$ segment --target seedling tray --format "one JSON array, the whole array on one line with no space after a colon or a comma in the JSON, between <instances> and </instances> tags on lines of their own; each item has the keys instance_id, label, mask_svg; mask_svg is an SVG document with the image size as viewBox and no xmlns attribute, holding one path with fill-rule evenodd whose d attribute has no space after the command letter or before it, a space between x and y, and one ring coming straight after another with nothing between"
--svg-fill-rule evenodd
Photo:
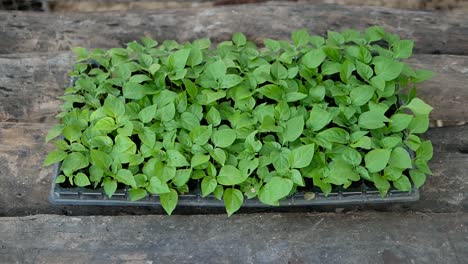
<instances>
[{"instance_id":1,"label":"seedling tray","mask_svg":"<svg viewBox=\"0 0 468 264\"><path fill-rule=\"evenodd\" d=\"M362 180L355 188L351 187L347 189L339 188L334 189L327 197L318 188L307 192L299 192L280 201L280 207L305 206L334 206L345 205L376 204L400 202L409 202L419 200L419 190L413 186L410 192L400 191L392 188L385 197L381 197L377 189L368 186ZM111 206L160 206L159 195L149 195L143 199L136 201L131 201L128 188L118 189L111 198L107 196L102 188L85 188L79 187L65 188L55 183L55 178L58 177L60 170L60 163L54 167L54 174L51 191L49 199L52 204L61 205L88 205ZM178 206L195 207L224 207L223 200L217 200L212 194L202 198L200 186L185 194L179 195L178 202ZM271 208L271 206L261 203L257 198L244 200L243 207L258 208ZM312 199L307 199L304 197L315 197Z\"/></svg>"}]
</instances>

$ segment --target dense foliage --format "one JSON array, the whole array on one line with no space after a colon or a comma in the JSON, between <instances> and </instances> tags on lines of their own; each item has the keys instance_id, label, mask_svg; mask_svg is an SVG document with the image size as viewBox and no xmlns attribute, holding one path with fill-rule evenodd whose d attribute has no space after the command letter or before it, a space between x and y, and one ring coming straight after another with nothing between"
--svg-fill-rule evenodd
<instances>
[{"instance_id":1,"label":"dense foliage","mask_svg":"<svg viewBox=\"0 0 468 264\"><path fill-rule=\"evenodd\" d=\"M222 42L213 50L207 38L183 44L168 40L160 45L150 38L142 38L141 43L131 42L124 48L90 51L76 47L77 61L71 74L76 82L65 91L63 110L58 116L62 121L47 134L47 141L62 135L55 141L56 149L45 159L45 165L61 162L61 174L55 181L78 186L102 186L109 197L116 191L119 183L130 187L131 200L142 199L149 193L158 195L165 210L170 214L176 206L179 194L187 193L194 182L200 181L203 196L212 195L223 200L229 216L240 208L244 200L256 197L265 204L278 205L278 201L301 188L306 190L316 185L327 195L336 184L347 188L354 182L362 180L372 183L384 196L391 187L405 191L422 185L430 171L426 163L432 156L432 144L416 135L427 131L431 107L415 96L414 84L431 77L431 73L423 70L414 70L399 60L411 57L414 41L403 40L379 27L370 27L364 32L347 30L340 33L329 31L327 38L309 35L305 30L294 31L291 41L264 40L264 48L259 49L241 33L234 34L231 41ZM405 95L400 88L409 88Z\"/></svg>"}]
</instances>

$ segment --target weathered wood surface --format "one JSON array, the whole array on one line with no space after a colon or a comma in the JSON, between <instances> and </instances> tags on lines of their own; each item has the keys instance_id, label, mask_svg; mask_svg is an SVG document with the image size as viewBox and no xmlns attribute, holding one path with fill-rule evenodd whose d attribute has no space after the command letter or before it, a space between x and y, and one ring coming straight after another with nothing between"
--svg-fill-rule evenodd
<instances>
[{"instance_id":1,"label":"weathered wood surface","mask_svg":"<svg viewBox=\"0 0 468 264\"><path fill-rule=\"evenodd\" d=\"M323 214L270 214L238 215L228 218L224 215L194 216L107 216L75 217L40 215L27 217L3 218L0 222L0 263L7 263L159 263L367 263L383 264L404 263L464 263L468 257L468 214L367 213Z\"/></svg>"},{"instance_id":2,"label":"weathered wood surface","mask_svg":"<svg viewBox=\"0 0 468 264\"><path fill-rule=\"evenodd\" d=\"M453 15L447 16L442 13L436 13L371 7L326 5L313 5L305 3L274 3L203 8L181 9L143 12L75 13L58 14L14 12L14 13L0 12L0 40L0 53L69 50L72 46L97 47L117 47L146 35L151 36L159 40L170 39L184 41L202 37L212 38L215 42L227 39L233 32L241 31L260 42L264 37L285 39L294 29L307 28L313 34L324 34L328 30L339 30L351 27L358 29L363 29L371 25L381 25L405 38L410 38L416 40L416 53L468 54L468 18L461 15Z\"/></svg>"},{"instance_id":3,"label":"weathered wood surface","mask_svg":"<svg viewBox=\"0 0 468 264\"><path fill-rule=\"evenodd\" d=\"M90 207L54 206L49 203L48 198L52 176L52 167L43 168L42 163L47 153L53 146L44 144L44 137L51 125L47 124L10 123L2 122L0 126L0 206L0 216L11 216L47 213L53 213L75 215L111 214L160 213L159 208ZM427 180L426 184L421 191L421 200L415 203L375 206L354 207L348 209L376 209L386 211L398 211L411 210L423 212L468 212L468 126L461 126L457 127L433 128L427 133L426 138L432 140L434 145L434 157L430 165L435 175ZM191 212L207 212L199 209L192 209ZM318 208L302 208L301 210L310 211ZM179 209L179 213L184 211Z\"/></svg>"},{"instance_id":4,"label":"weathered wood surface","mask_svg":"<svg viewBox=\"0 0 468 264\"><path fill-rule=\"evenodd\" d=\"M73 60L72 53L35 53L0 55L0 121L29 122L53 122L55 114L59 111L62 102L57 98L63 94L64 89L70 83L66 73L72 68ZM431 115L432 120L440 120L453 122L468 121L468 108L466 104L468 100L468 90L465 83L468 78L468 56L442 55L432 55L416 54L408 62L415 67L433 70L436 74L433 79L418 85L420 96L435 108Z\"/></svg>"}]
</instances>

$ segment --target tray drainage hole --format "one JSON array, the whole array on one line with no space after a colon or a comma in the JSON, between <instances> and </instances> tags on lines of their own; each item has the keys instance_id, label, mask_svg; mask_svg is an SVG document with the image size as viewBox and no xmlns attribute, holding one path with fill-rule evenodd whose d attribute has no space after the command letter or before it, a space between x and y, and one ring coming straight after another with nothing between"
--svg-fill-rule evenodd
<instances>
[{"instance_id":1,"label":"tray drainage hole","mask_svg":"<svg viewBox=\"0 0 468 264\"><path fill-rule=\"evenodd\" d=\"M18 193L17 192L16 197L19 198L23 197L23 194L22 193Z\"/></svg>"}]
</instances>

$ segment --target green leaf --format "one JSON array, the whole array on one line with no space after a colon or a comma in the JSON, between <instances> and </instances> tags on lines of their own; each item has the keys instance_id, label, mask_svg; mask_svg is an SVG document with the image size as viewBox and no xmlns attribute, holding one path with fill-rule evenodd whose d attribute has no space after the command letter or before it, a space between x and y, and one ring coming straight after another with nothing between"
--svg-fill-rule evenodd
<instances>
[{"instance_id":1,"label":"green leaf","mask_svg":"<svg viewBox=\"0 0 468 264\"><path fill-rule=\"evenodd\" d=\"M91 152L90 153L91 163L95 165L99 168L103 170L108 170L111 165L113 161L112 157L108 154L102 151L93 149L89 151Z\"/></svg>"},{"instance_id":2,"label":"green leaf","mask_svg":"<svg viewBox=\"0 0 468 264\"><path fill-rule=\"evenodd\" d=\"M74 182L77 186L81 187L88 186L91 184L89 180L88 176L83 173L79 172L79 174L78 172L74 178Z\"/></svg>"},{"instance_id":3,"label":"green leaf","mask_svg":"<svg viewBox=\"0 0 468 264\"><path fill-rule=\"evenodd\" d=\"M348 132L342 128L334 127L335 128L330 128L323 131L317 134L316 138L321 138L329 142L336 143L344 144L348 143L350 137Z\"/></svg>"},{"instance_id":4,"label":"green leaf","mask_svg":"<svg viewBox=\"0 0 468 264\"><path fill-rule=\"evenodd\" d=\"M133 75L129 80L129 82L140 83L144 82L145 81L151 80L152 79L147 76L148 75L141 74L135 74L137 75Z\"/></svg>"},{"instance_id":5,"label":"green leaf","mask_svg":"<svg viewBox=\"0 0 468 264\"><path fill-rule=\"evenodd\" d=\"M147 195L147 191L144 189L139 188L137 189L132 189L129 191L130 199L131 201L135 201L140 200L146 197Z\"/></svg>"},{"instance_id":6,"label":"green leaf","mask_svg":"<svg viewBox=\"0 0 468 264\"><path fill-rule=\"evenodd\" d=\"M290 159L292 160L291 165L292 168L302 168L306 167L311 163L314 153L315 149L315 145L313 144L307 144L309 145L304 145L299 147L292 150L290 154Z\"/></svg>"},{"instance_id":7,"label":"green leaf","mask_svg":"<svg viewBox=\"0 0 468 264\"><path fill-rule=\"evenodd\" d=\"M243 203L244 198L242 192L236 189L232 188L227 188L224 192L223 196L224 204L229 218L234 212L235 212L239 210Z\"/></svg>"},{"instance_id":8,"label":"green leaf","mask_svg":"<svg viewBox=\"0 0 468 264\"><path fill-rule=\"evenodd\" d=\"M291 142L299 138L303 131L304 127L304 120L302 116L298 116L288 120L285 126L285 130L283 134L283 140Z\"/></svg>"},{"instance_id":9,"label":"green leaf","mask_svg":"<svg viewBox=\"0 0 468 264\"><path fill-rule=\"evenodd\" d=\"M203 54L199 47L193 46L192 47L190 50L189 56L187 60L187 65L194 67L202 63L203 59Z\"/></svg>"},{"instance_id":10,"label":"green leaf","mask_svg":"<svg viewBox=\"0 0 468 264\"><path fill-rule=\"evenodd\" d=\"M55 125L49 130L47 136L46 134L46 138L45 142L47 143L51 140L59 136L62 132L65 126L62 124L58 124L56 125Z\"/></svg>"},{"instance_id":11,"label":"green leaf","mask_svg":"<svg viewBox=\"0 0 468 264\"><path fill-rule=\"evenodd\" d=\"M357 61L356 62L356 69L358 73L362 78L366 80L370 79L373 75L374 73L371 67L361 62Z\"/></svg>"},{"instance_id":12,"label":"green leaf","mask_svg":"<svg viewBox=\"0 0 468 264\"><path fill-rule=\"evenodd\" d=\"M55 183L59 184L64 182L66 181L66 177L63 175L58 176L55 180Z\"/></svg>"},{"instance_id":13,"label":"green leaf","mask_svg":"<svg viewBox=\"0 0 468 264\"><path fill-rule=\"evenodd\" d=\"M172 180L175 186L180 187L186 184L189 180L192 173L192 169L178 169L175 176Z\"/></svg>"},{"instance_id":14,"label":"green leaf","mask_svg":"<svg viewBox=\"0 0 468 264\"><path fill-rule=\"evenodd\" d=\"M393 60L383 57L377 57L374 59L375 71L376 75L386 81L390 81L395 79L399 76L402 71L403 67L403 64L397 61Z\"/></svg>"},{"instance_id":15,"label":"green leaf","mask_svg":"<svg viewBox=\"0 0 468 264\"><path fill-rule=\"evenodd\" d=\"M390 188L390 183L384 178L379 175L380 174L375 173L374 175L373 173L372 179L376 187L379 191L381 196L384 197L387 193Z\"/></svg>"},{"instance_id":16,"label":"green leaf","mask_svg":"<svg viewBox=\"0 0 468 264\"><path fill-rule=\"evenodd\" d=\"M417 115L416 117L415 115L408 126L409 131L412 133L423 133L427 131L429 127L429 116L427 115Z\"/></svg>"},{"instance_id":17,"label":"green leaf","mask_svg":"<svg viewBox=\"0 0 468 264\"><path fill-rule=\"evenodd\" d=\"M426 175L422 172L418 170L410 170L409 173L411 178L413 182L418 189L420 187L425 183L426 179Z\"/></svg>"},{"instance_id":18,"label":"green leaf","mask_svg":"<svg viewBox=\"0 0 468 264\"><path fill-rule=\"evenodd\" d=\"M73 172L83 168L86 168L89 164L89 162L87 158L82 154L78 152L75 152L68 154L63 161L61 168L65 175L69 176Z\"/></svg>"},{"instance_id":19,"label":"green leaf","mask_svg":"<svg viewBox=\"0 0 468 264\"><path fill-rule=\"evenodd\" d=\"M154 93L153 87L136 83L130 82L126 82L128 83L125 83L122 90L123 90L123 96L128 99L132 99L137 100L141 99L146 96L145 95L149 94Z\"/></svg>"},{"instance_id":20,"label":"green leaf","mask_svg":"<svg viewBox=\"0 0 468 264\"><path fill-rule=\"evenodd\" d=\"M385 88L386 84L384 79L382 77L378 76L375 76L370 79L370 83L379 90L383 92Z\"/></svg>"},{"instance_id":21,"label":"green leaf","mask_svg":"<svg viewBox=\"0 0 468 264\"><path fill-rule=\"evenodd\" d=\"M375 89L374 87L367 85L362 85L352 89L350 93L350 97L353 105L357 106L361 106L364 105L369 102L374 95Z\"/></svg>"},{"instance_id":22,"label":"green leaf","mask_svg":"<svg viewBox=\"0 0 468 264\"><path fill-rule=\"evenodd\" d=\"M360 153L356 150L352 148L347 148L343 151L342 156L343 160L349 164L355 166L359 165L361 163L362 159L362 157Z\"/></svg>"},{"instance_id":23,"label":"green leaf","mask_svg":"<svg viewBox=\"0 0 468 264\"><path fill-rule=\"evenodd\" d=\"M103 182L103 183L104 190L106 194L110 199L114 193L117 189L117 185L118 185L116 181L109 178L105 178Z\"/></svg>"},{"instance_id":24,"label":"green leaf","mask_svg":"<svg viewBox=\"0 0 468 264\"><path fill-rule=\"evenodd\" d=\"M139 112L138 116L140 120L144 123L147 123L151 121L156 115L157 105L151 105L147 107L146 107Z\"/></svg>"},{"instance_id":25,"label":"green leaf","mask_svg":"<svg viewBox=\"0 0 468 264\"><path fill-rule=\"evenodd\" d=\"M264 42L265 47L271 51L276 52L280 50L281 46L279 42L278 41L266 38L265 37Z\"/></svg>"},{"instance_id":26,"label":"green leaf","mask_svg":"<svg viewBox=\"0 0 468 264\"><path fill-rule=\"evenodd\" d=\"M228 147L232 145L236 139L237 136L235 131L232 129L221 129L223 130L218 130L214 131L211 137L211 139L214 145L218 147L224 148Z\"/></svg>"},{"instance_id":27,"label":"green leaf","mask_svg":"<svg viewBox=\"0 0 468 264\"><path fill-rule=\"evenodd\" d=\"M176 206L178 202L178 196L177 191L173 190L175 189L170 189L170 192L160 194L160 201L162 206L168 215L171 215Z\"/></svg>"},{"instance_id":28,"label":"green leaf","mask_svg":"<svg viewBox=\"0 0 468 264\"><path fill-rule=\"evenodd\" d=\"M192 140L193 143L200 145L205 145L208 141L210 138L212 134L212 126L210 125L208 126L199 126L195 128L190 132L190 136Z\"/></svg>"},{"instance_id":29,"label":"green leaf","mask_svg":"<svg viewBox=\"0 0 468 264\"><path fill-rule=\"evenodd\" d=\"M317 68L324 60L326 56L325 52L321 49L314 49L308 52L303 56L301 61L303 65L310 69Z\"/></svg>"},{"instance_id":30,"label":"green leaf","mask_svg":"<svg viewBox=\"0 0 468 264\"><path fill-rule=\"evenodd\" d=\"M210 108L210 109L206 115L206 119L208 123L209 124L214 126L218 126L221 122L221 117L219 112L214 106Z\"/></svg>"},{"instance_id":31,"label":"green leaf","mask_svg":"<svg viewBox=\"0 0 468 264\"><path fill-rule=\"evenodd\" d=\"M117 173L115 179L120 182L126 185L131 186L135 188L136 187L136 183L133 175L131 171L126 169L120 169Z\"/></svg>"},{"instance_id":32,"label":"green leaf","mask_svg":"<svg viewBox=\"0 0 468 264\"><path fill-rule=\"evenodd\" d=\"M291 38L296 46L305 46L309 41L310 37L307 31L308 30L302 29L301 30L297 30L292 33Z\"/></svg>"},{"instance_id":33,"label":"green leaf","mask_svg":"<svg viewBox=\"0 0 468 264\"><path fill-rule=\"evenodd\" d=\"M268 98L272 99L276 101L280 101L282 100L284 96L284 92L282 88L277 85L271 84L267 84L256 90Z\"/></svg>"},{"instance_id":34,"label":"green leaf","mask_svg":"<svg viewBox=\"0 0 468 264\"><path fill-rule=\"evenodd\" d=\"M341 65L340 74L340 78L344 83L348 83L349 78L350 78L352 73L355 69L355 67L353 63L349 60L347 60Z\"/></svg>"},{"instance_id":35,"label":"green leaf","mask_svg":"<svg viewBox=\"0 0 468 264\"><path fill-rule=\"evenodd\" d=\"M245 174L244 174L238 169L235 167L231 165L226 165L221 168L221 169L217 178L218 183L227 186L239 184L245 181L245 179L249 176Z\"/></svg>"},{"instance_id":36,"label":"green leaf","mask_svg":"<svg viewBox=\"0 0 468 264\"><path fill-rule=\"evenodd\" d=\"M170 67L171 65L174 70L180 70L184 68L186 64L188 57L190 53L190 49L181 49L169 55L168 59Z\"/></svg>"},{"instance_id":37,"label":"green leaf","mask_svg":"<svg viewBox=\"0 0 468 264\"><path fill-rule=\"evenodd\" d=\"M150 178L149 184L146 189L151 193L154 194L160 194L169 193L170 191L170 190L166 182L161 181L161 179L155 176Z\"/></svg>"},{"instance_id":38,"label":"green leaf","mask_svg":"<svg viewBox=\"0 0 468 264\"><path fill-rule=\"evenodd\" d=\"M115 123L114 119L110 117L104 117L97 121L95 125L94 124L94 129L98 130L107 131L111 131L115 130L118 126Z\"/></svg>"},{"instance_id":39,"label":"green leaf","mask_svg":"<svg viewBox=\"0 0 468 264\"><path fill-rule=\"evenodd\" d=\"M226 154L222 149L216 148L210 153L210 154L214 160L218 162L220 165L224 166L224 165L226 161Z\"/></svg>"},{"instance_id":40,"label":"green leaf","mask_svg":"<svg viewBox=\"0 0 468 264\"><path fill-rule=\"evenodd\" d=\"M181 114L181 126L186 129L186 130L191 131L200 126L200 122L197 116L190 112L185 112Z\"/></svg>"},{"instance_id":41,"label":"green leaf","mask_svg":"<svg viewBox=\"0 0 468 264\"><path fill-rule=\"evenodd\" d=\"M332 119L332 115L327 111L318 107L313 107L311 113L310 111L310 116L306 123L306 126L314 131L317 131L323 128L330 123Z\"/></svg>"},{"instance_id":42,"label":"green leaf","mask_svg":"<svg viewBox=\"0 0 468 264\"><path fill-rule=\"evenodd\" d=\"M176 150L172 150L170 149L168 150L167 151L167 164L168 166L179 167L189 166L190 165L186 159L183 154Z\"/></svg>"},{"instance_id":43,"label":"green leaf","mask_svg":"<svg viewBox=\"0 0 468 264\"><path fill-rule=\"evenodd\" d=\"M412 187L411 183L408 178L404 175L402 175L399 179L393 182L394 185L396 189L403 191L411 191Z\"/></svg>"},{"instance_id":44,"label":"green leaf","mask_svg":"<svg viewBox=\"0 0 468 264\"><path fill-rule=\"evenodd\" d=\"M67 157L67 153L63 151L59 150L54 150L49 153L45 159L43 164L44 166L48 166L61 161L65 159Z\"/></svg>"},{"instance_id":45,"label":"green leaf","mask_svg":"<svg viewBox=\"0 0 468 264\"><path fill-rule=\"evenodd\" d=\"M416 83L419 83L427 80L432 78L434 75L435 74L431 71L425 70L416 70L415 72L415 76L412 80Z\"/></svg>"},{"instance_id":46,"label":"green leaf","mask_svg":"<svg viewBox=\"0 0 468 264\"><path fill-rule=\"evenodd\" d=\"M191 166L192 168L206 163L210 160L210 156L208 155L197 153L193 156L192 157L191 162Z\"/></svg>"},{"instance_id":47,"label":"green leaf","mask_svg":"<svg viewBox=\"0 0 468 264\"><path fill-rule=\"evenodd\" d=\"M259 194L259 199L262 203L270 205L279 206L279 200L287 196L291 191L293 187L293 182L289 179L278 177L273 177L260 189Z\"/></svg>"},{"instance_id":48,"label":"green leaf","mask_svg":"<svg viewBox=\"0 0 468 264\"><path fill-rule=\"evenodd\" d=\"M292 102L301 100L307 97L307 94L302 93L298 92L289 92L291 93L287 93L286 96L285 100L288 102Z\"/></svg>"},{"instance_id":49,"label":"green leaf","mask_svg":"<svg viewBox=\"0 0 468 264\"><path fill-rule=\"evenodd\" d=\"M412 163L411 158L409 155L408 151L401 147L397 147L392 151L388 164L393 167L404 169L408 168L412 168Z\"/></svg>"},{"instance_id":50,"label":"green leaf","mask_svg":"<svg viewBox=\"0 0 468 264\"><path fill-rule=\"evenodd\" d=\"M422 100L418 98L413 98L410 102L410 103L405 106L403 106L403 108L407 108L411 110L416 116L419 115L429 115L433 108Z\"/></svg>"},{"instance_id":51,"label":"green leaf","mask_svg":"<svg viewBox=\"0 0 468 264\"><path fill-rule=\"evenodd\" d=\"M370 137L366 136L364 136L354 143L350 145L352 148L356 148L371 149L372 143L372 141Z\"/></svg>"},{"instance_id":52,"label":"green leaf","mask_svg":"<svg viewBox=\"0 0 468 264\"><path fill-rule=\"evenodd\" d=\"M359 116L358 121L359 126L366 129L377 129L385 126L384 122L388 122L389 120L384 114L383 112L375 110L373 112L372 110L363 113Z\"/></svg>"},{"instance_id":53,"label":"green leaf","mask_svg":"<svg viewBox=\"0 0 468 264\"><path fill-rule=\"evenodd\" d=\"M410 40L400 40L394 43L393 42L393 47L392 47L395 58L405 59L410 57L412 54L413 47L414 45L414 41Z\"/></svg>"},{"instance_id":54,"label":"green leaf","mask_svg":"<svg viewBox=\"0 0 468 264\"><path fill-rule=\"evenodd\" d=\"M222 77L221 86L221 88L230 88L235 86L239 84L243 81L243 78L240 76L236 74L227 74Z\"/></svg>"},{"instance_id":55,"label":"green leaf","mask_svg":"<svg viewBox=\"0 0 468 264\"><path fill-rule=\"evenodd\" d=\"M205 73L211 78L214 80L221 80L224 76L226 73L227 68L226 67L225 63L221 60L218 60L212 63L209 63L205 69Z\"/></svg>"},{"instance_id":56,"label":"green leaf","mask_svg":"<svg viewBox=\"0 0 468 264\"><path fill-rule=\"evenodd\" d=\"M174 119L176 110L175 107L174 103L170 103L170 104L164 106L160 108L156 111L156 119L158 119L164 122L170 121Z\"/></svg>"},{"instance_id":57,"label":"green leaf","mask_svg":"<svg viewBox=\"0 0 468 264\"><path fill-rule=\"evenodd\" d=\"M389 130L392 132L398 132L402 131L407 128L411 122L413 118L413 116L406 114L394 114L391 118L390 116Z\"/></svg>"},{"instance_id":58,"label":"green leaf","mask_svg":"<svg viewBox=\"0 0 468 264\"><path fill-rule=\"evenodd\" d=\"M288 72L286 68L278 61L275 61L271 66L270 70L272 75L276 80L280 80L285 79L288 77Z\"/></svg>"},{"instance_id":59,"label":"green leaf","mask_svg":"<svg viewBox=\"0 0 468 264\"><path fill-rule=\"evenodd\" d=\"M423 141L419 147L416 152L416 155L417 159L421 160L428 161L433 158L433 147L431 141L427 140L428 141Z\"/></svg>"},{"instance_id":60,"label":"green leaf","mask_svg":"<svg viewBox=\"0 0 468 264\"><path fill-rule=\"evenodd\" d=\"M371 173L378 172L384 169L388 163L391 154L391 150L387 149L376 149L369 151L365 156L365 161L366 167Z\"/></svg>"},{"instance_id":61,"label":"green leaf","mask_svg":"<svg viewBox=\"0 0 468 264\"><path fill-rule=\"evenodd\" d=\"M243 33L237 32L233 35L232 39L234 44L239 47L245 45L247 40L245 35Z\"/></svg>"},{"instance_id":62,"label":"green leaf","mask_svg":"<svg viewBox=\"0 0 468 264\"><path fill-rule=\"evenodd\" d=\"M215 178L213 177L204 177L201 183L202 197L205 197L210 194L215 190L217 186L217 182Z\"/></svg>"}]
</instances>

